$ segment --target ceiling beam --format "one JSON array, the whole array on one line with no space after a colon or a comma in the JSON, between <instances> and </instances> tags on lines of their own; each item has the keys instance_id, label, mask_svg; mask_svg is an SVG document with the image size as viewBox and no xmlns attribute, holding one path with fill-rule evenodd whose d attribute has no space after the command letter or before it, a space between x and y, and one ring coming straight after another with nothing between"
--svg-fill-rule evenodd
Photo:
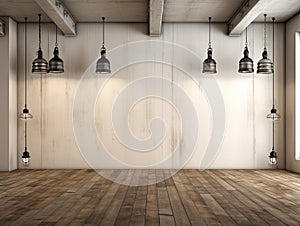
<instances>
[{"instance_id":1,"label":"ceiling beam","mask_svg":"<svg viewBox=\"0 0 300 226\"><path fill-rule=\"evenodd\" d=\"M243 2L243 4L238 10L231 18L228 23L228 32L229 36L240 36L244 29L245 29L255 20L257 16L261 14L265 9L272 1L273 0L248 0Z\"/></svg>"},{"instance_id":2,"label":"ceiling beam","mask_svg":"<svg viewBox=\"0 0 300 226\"><path fill-rule=\"evenodd\" d=\"M75 36L76 34L76 22L68 10L63 4L61 0L34 0L49 17L58 27L63 33L66 36Z\"/></svg>"},{"instance_id":3,"label":"ceiling beam","mask_svg":"<svg viewBox=\"0 0 300 226\"><path fill-rule=\"evenodd\" d=\"M152 36L160 36L161 34L162 20L164 4L164 0L149 0L149 35Z\"/></svg>"}]
</instances>

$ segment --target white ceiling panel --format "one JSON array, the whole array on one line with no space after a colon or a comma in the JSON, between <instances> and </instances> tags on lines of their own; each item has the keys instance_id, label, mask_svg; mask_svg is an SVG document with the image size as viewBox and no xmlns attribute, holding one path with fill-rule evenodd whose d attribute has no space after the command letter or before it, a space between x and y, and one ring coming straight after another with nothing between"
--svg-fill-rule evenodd
<instances>
[{"instance_id":1,"label":"white ceiling panel","mask_svg":"<svg viewBox=\"0 0 300 226\"><path fill-rule=\"evenodd\" d=\"M222 22L227 22L230 18L240 6L244 0L165 0L163 19L164 22L208 22L208 17L212 17L213 21Z\"/></svg>"}]
</instances>

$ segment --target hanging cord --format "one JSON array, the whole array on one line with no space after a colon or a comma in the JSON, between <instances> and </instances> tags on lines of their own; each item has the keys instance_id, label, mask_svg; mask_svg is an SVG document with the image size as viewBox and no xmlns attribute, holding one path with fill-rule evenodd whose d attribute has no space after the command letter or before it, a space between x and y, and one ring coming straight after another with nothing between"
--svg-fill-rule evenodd
<instances>
[{"instance_id":1,"label":"hanging cord","mask_svg":"<svg viewBox=\"0 0 300 226\"><path fill-rule=\"evenodd\" d=\"M274 81L275 74L275 70L273 70L272 82L273 90L273 109L275 109L275 105L274 101L275 97L275 79ZM275 56L274 52L275 48L274 42L275 38L274 34L275 26L274 27L275 23L275 19L274 17L272 18L273 24L273 69L274 67L274 63L275 61L274 56ZM273 145L272 150L274 150L275 136L275 123L273 119L272 121L272 131L273 129L272 145Z\"/></svg>"},{"instance_id":2,"label":"hanging cord","mask_svg":"<svg viewBox=\"0 0 300 226\"><path fill-rule=\"evenodd\" d=\"M208 44L210 50L211 48L211 19L213 18L209 17L209 43Z\"/></svg>"},{"instance_id":3,"label":"hanging cord","mask_svg":"<svg viewBox=\"0 0 300 226\"><path fill-rule=\"evenodd\" d=\"M274 59L275 53L274 54L275 48L275 43L274 45L275 39L274 31L275 29L275 19L274 17L272 18L273 24L273 74L272 78L273 92L272 90L273 94L273 108L275 108L275 78L274 80L275 74L275 65L274 67L275 61L275 57Z\"/></svg>"},{"instance_id":4,"label":"hanging cord","mask_svg":"<svg viewBox=\"0 0 300 226\"><path fill-rule=\"evenodd\" d=\"M24 52L25 57L25 61L24 68L25 66L24 81L25 85L24 94L25 108L27 108L27 17L24 18L25 22L24 26L25 44L25 54Z\"/></svg>"},{"instance_id":5,"label":"hanging cord","mask_svg":"<svg viewBox=\"0 0 300 226\"><path fill-rule=\"evenodd\" d=\"M247 48L248 44L247 33L247 27L246 30L246 40L245 45Z\"/></svg>"},{"instance_id":6,"label":"hanging cord","mask_svg":"<svg viewBox=\"0 0 300 226\"><path fill-rule=\"evenodd\" d=\"M105 17L102 17L103 30L102 35L103 35L102 44L102 48L104 48L104 43L105 39L104 41L105 35L104 36L105 28L104 23Z\"/></svg>"},{"instance_id":7,"label":"hanging cord","mask_svg":"<svg viewBox=\"0 0 300 226\"><path fill-rule=\"evenodd\" d=\"M57 36L57 24L56 27L56 38L55 47L59 46L58 45Z\"/></svg>"},{"instance_id":8,"label":"hanging cord","mask_svg":"<svg viewBox=\"0 0 300 226\"><path fill-rule=\"evenodd\" d=\"M39 49L41 49L41 14L38 14L39 18Z\"/></svg>"},{"instance_id":9,"label":"hanging cord","mask_svg":"<svg viewBox=\"0 0 300 226\"><path fill-rule=\"evenodd\" d=\"M264 14L264 47L266 50L267 46L267 30L266 25L267 27L266 22L267 18L267 14Z\"/></svg>"},{"instance_id":10,"label":"hanging cord","mask_svg":"<svg viewBox=\"0 0 300 226\"><path fill-rule=\"evenodd\" d=\"M24 141L25 151L27 151L27 120L25 120L24 125L25 130L24 133Z\"/></svg>"},{"instance_id":11,"label":"hanging cord","mask_svg":"<svg viewBox=\"0 0 300 226\"><path fill-rule=\"evenodd\" d=\"M273 130L272 139L272 150L274 150L275 144L274 145L275 141L275 122L276 121L272 120L272 132Z\"/></svg>"}]
</instances>

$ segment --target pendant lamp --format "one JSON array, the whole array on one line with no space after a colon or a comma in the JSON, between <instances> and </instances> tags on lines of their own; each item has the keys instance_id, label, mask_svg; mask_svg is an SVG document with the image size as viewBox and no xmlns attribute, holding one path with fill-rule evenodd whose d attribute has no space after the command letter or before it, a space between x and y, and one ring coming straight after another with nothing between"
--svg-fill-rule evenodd
<instances>
[{"instance_id":1,"label":"pendant lamp","mask_svg":"<svg viewBox=\"0 0 300 226\"><path fill-rule=\"evenodd\" d=\"M279 119L281 115L277 114L277 111L275 107L275 79L274 81L275 75L275 70L273 70L272 82L272 100L273 104L272 106L271 113L267 115L267 118L272 120L272 149L268 157L269 157L269 164L273 166L276 166L278 162L277 155L275 148L275 121ZM275 19L274 17L272 18L273 22L273 69L274 69L275 58L274 57L275 54L274 53L275 47L274 49L275 43L274 33L275 27Z\"/></svg>"},{"instance_id":2,"label":"pendant lamp","mask_svg":"<svg viewBox=\"0 0 300 226\"><path fill-rule=\"evenodd\" d=\"M56 27L56 40L55 44L54 53L53 51L54 56L49 62L49 73L63 73L64 71L64 64L63 60L59 57L59 52L57 38L57 25Z\"/></svg>"},{"instance_id":3,"label":"pendant lamp","mask_svg":"<svg viewBox=\"0 0 300 226\"><path fill-rule=\"evenodd\" d=\"M272 18L273 22L273 67L272 84L272 108L270 112L271 113L267 115L267 118L272 120L274 121L279 119L280 117L281 116L277 113L277 109L275 107L275 73L274 66L275 60L274 56L275 48L275 40L274 36L275 26L275 19L274 17Z\"/></svg>"},{"instance_id":4,"label":"pendant lamp","mask_svg":"<svg viewBox=\"0 0 300 226\"><path fill-rule=\"evenodd\" d=\"M27 121L23 122L25 123L24 142L24 151L22 155L22 163L26 166L28 166L30 162L30 155L28 151L27 150Z\"/></svg>"},{"instance_id":5,"label":"pendant lamp","mask_svg":"<svg viewBox=\"0 0 300 226\"><path fill-rule=\"evenodd\" d=\"M38 57L33 61L32 66L32 73L43 74L48 73L48 63L43 57L43 53L41 49L41 14L38 14L39 18L39 48L37 52Z\"/></svg>"},{"instance_id":6,"label":"pendant lamp","mask_svg":"<svg viewBox=\"0 0 300 226\"><path fill-rule=\"evenodd\" d=\"M239 62L239 68L238 72L241 73L252 73L254 72L253 65L253 60L250 58L249 57L248 43L247 38L247 27L246 29L246 38L244 52L243 51L244 56Z\"/></svg>"},{"instance_id":7,"label":"pendant lamp","mask_svg":"<svg viewBox=\"0 0 300 226\"><path fill-rule=\"evenodd\" d=\"M211 17L209 17L209 40L207 52L208 58L204 60L203 65L203 73L210 73L212 74L217 73L216 68L216 62L212 57L211 39Z\"/></svg>"},{"instance_id":8,"label":"pendant lamp","mask_svg":"<svg viewBox=\"0 0 300 226\"><path fill-rule=\"evenodd\" d=\"M31 119L33 117L31 113L30 115L29 109L27 107L27 19L25 16L24 21L24 37L25 35L24 41L25 39L24 48L25 48L24 55L25 60L24 67L24 102L24 108L22 112L19 116L20 119L23 120Z\"/></svg>"},{"instance_id":9,"label":"pendant lamp","mask_svg":"<svg viewBox=\"0 0 300 226\"><path fill-rule=\"evenodd\" d=\"M111 73L110 67L110 63L108 59L106 57L106 49L104 45L104 39L105 35L104 24L105 17L102 17L103 31L102 35L103 33L102 45L100 53L101 53L101 57L102 58L98 59L96 67L96 73L104 74Z\"/></svg>"},{"instance_id":10,"label":"pendant lamp","mask_svg":"<svg viewBox=\"0 0 300 226\"><path fill-rule=\"evenodd\" d=\"M22 113L21 113L19 117L23 120L25 121L24 124L24 151L22 155L22 163L26 166L28 166L30 161L30 155L28 151L27 150L27 119L31 119L32 117L32 116L29 112L28 108L27 107L27 19L25 16L25 22L24 26L25 46L24 56L25 60L24 65L25 70L24 77L24 92L25 106Z\"/></svg>"},{"instance_id":11,"label":"pendant lamp","mask_svg":"<svg viewBox=\"0 0 300 226\"><path fill-rule=\"evenodd\" d=\"M272 74L273 72L273 64L271 60L269 58L268 60L267 45L267 39L266 22L267 14L264 14L264 49L262 55L263 58L258 62L257 67L257 73L260 74Z\"/></svg>"}]
</instances>

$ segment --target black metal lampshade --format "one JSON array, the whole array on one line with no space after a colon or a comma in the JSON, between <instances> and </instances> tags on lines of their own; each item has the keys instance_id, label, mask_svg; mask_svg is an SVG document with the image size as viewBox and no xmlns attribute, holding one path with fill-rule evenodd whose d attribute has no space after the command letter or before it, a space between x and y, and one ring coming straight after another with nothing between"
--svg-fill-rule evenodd
<instances>
[{"instance_id":1,"label":"black metal lampshade","mask_svg":"<svg viewBox=\"0 0 300 226\"><path fill-rule=\"evenodd\" d=\"M48 63L43 57L43 53L41 49L41 14L39 14L39 48L37 52L37 58L33 61L32 66L32 73L34 73L43 74L48 73Z\"/></svg>"},{"instance_id":2,"label":"black metal lampshade","mask_svg":"<svg viewBox=\"0 0 300 226\"><path fill-rule=\"evenodd\" d=\"M43 74L48 73L48 62L43 58L43 54L41 49L39 49L38 52L38 57L33 61L32 66L32 73L36 73Z\"/></svg>"},{"instance_id":3,"label":"black metal lampshade","mask_svg":"<svg viewBox=\"0 0 300 226\"><path fill-rule=\"evenodd\" d=\"M260 60L259 61L257 67L257 73L262 74L272 74L273 72L273 64L271 60L269 59L268 58L267 54L267 50L265 47L264 50L262 54L263 58Z\"/></svg>"},{"instance_id":4,"label":"black metal lampshade","mask_svg":"<svg viewBox=\"0 0 300 226\"><path fill-rule=\"evenodd\" d=\"M28 166L30 162L30 155L28 151L27 152L27 147L25 147L25 149L22 155L22 163L26 166Z\"/></svg>"},{"instance_id":5,"label":"black metal lampshade","mask_svg":"<svg viewBox=\"0 0 300 226\"><path fill-rule=\"evenodd\" d=\"M54 53L53 51L54 56L49 62L49 73L63 73L64 71L64 65L63 61L59 56L59 50L57 46L54 49Z\"/></svg>"},{"instance_id":6,"label":"black metal lampshade","mask_svg":"<svg viewBox=\"0 0 300 226\"><path fill-rule=\"evenodd\" d=\"M212 57L212 50L213 49L209 48L207 54L208 55L207 59L204 60L203 65L203 73L217 73L216 66L216 62Z\"/></svg>"},{"instance_id":7,"label":"black metal lampshade","mask_svg":"<svg viewBox=\"0 0 300 226\"><path fill-rule=\"evenodd\" d=\"M245 46L244 51L244 56L239 62L239 68L238 72L241 73L252 73L254 72L253 65L253 61L250 57L249 59L249 51L247 46Z\"/></svg>"},{"instance_id":8,"label":"black metal lampshade","mask_svg":"<svg viewBox=\"0 0 300 226\"><path fill-rule=\"evenodd\" d=\"M101 58L98 59L96 67L96 73L104 74L111 73L110 67L110 63L108 59L106 57L106 50L107 49L103 48L101 50Z\"/></svg>"}]
</instances>

